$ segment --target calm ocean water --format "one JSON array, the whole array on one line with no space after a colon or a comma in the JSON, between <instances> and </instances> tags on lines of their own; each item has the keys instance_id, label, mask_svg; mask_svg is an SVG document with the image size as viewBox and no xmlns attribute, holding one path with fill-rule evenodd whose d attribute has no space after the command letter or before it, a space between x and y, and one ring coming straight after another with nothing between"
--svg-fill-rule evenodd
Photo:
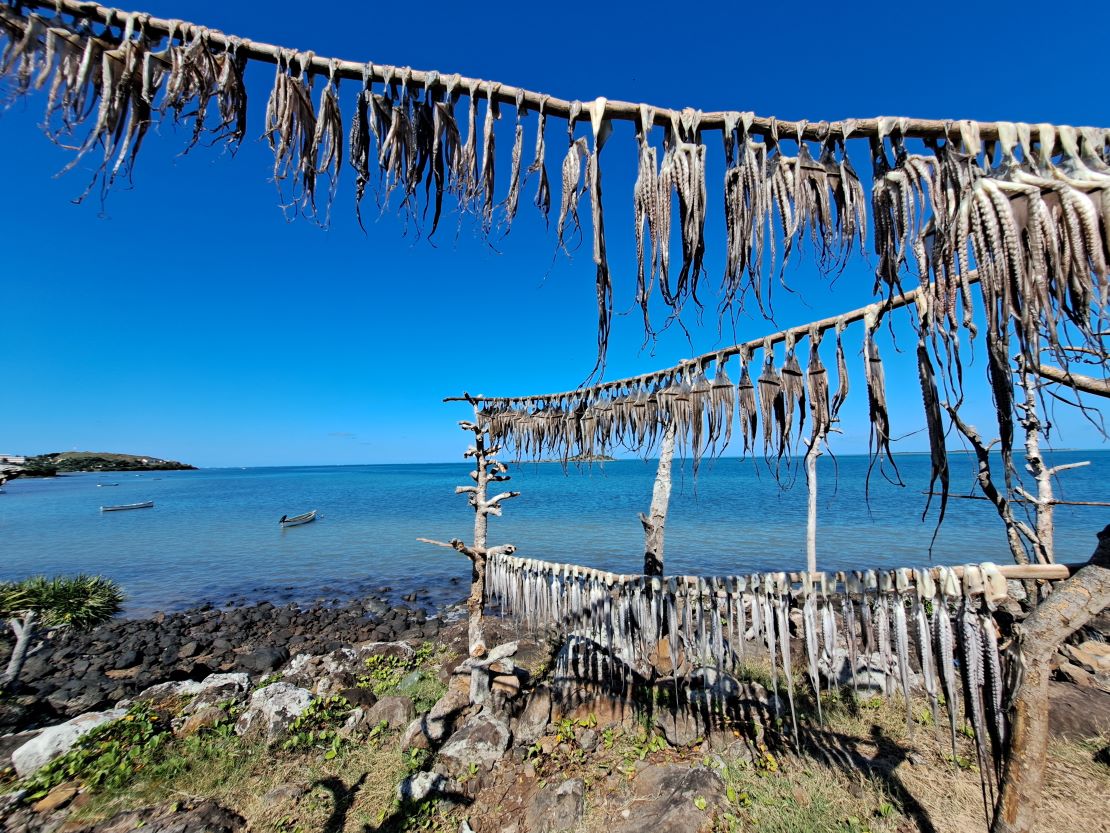
<instances>
[{"instance_id":1,"label":"calm ocean water","mask_svg":"<svg viewBox=\"0 0 1110 833\"><path fill-rule=\"evenodd\" d=\"M473 515L454 487L468 482L466 464L218 469L184 472L79 474L47 480L15 480L0 497L0 579L81 571L105 574L121 582L128 594L127 613L137 615L209 601L220 605L231 596L304 601L345 596L388 585L397 593L427 588L436 603L463 597L470 566L462 555L416 542L415 538L469 538ZM801 472L792 486L782 491L763 464L729 458L704 462L695 482L688 467L677 472L666 541L667 573L724 574L805 567L806 487ZM514 466L511 487L523 495L505 504L505 517L490 519L490 543L514 543L522 555L635 573L642 563L642 530L636 515L649 505L656 463L632 460L564 472L557 464ZM869 505L863 492L867 458L855 456L820 460L818 566L825 569L928 564L936 503L926 523L920 522L929 472L926 455L897 457L905 487L900 489L873 475ZM984 501L952 500L933 552L933 564L1010 559L994 509ZM1087 459L1091 466L1063 473L1056 497L1075 500L1110 499L1110 450L1052 453L1051 463ZM1110 520L1105 508L1057 507L1057 549L1059 560L1085 560L1094 548L1095 533ZM968 494L974 479L974 459L962 454L952 456L954 493ZM320 521L281 531L279 517L318 508ZM101 514L98 506L154 500L155 509ZM97 482L120 485L98 489Z\"/></svg>"}]
</instances>

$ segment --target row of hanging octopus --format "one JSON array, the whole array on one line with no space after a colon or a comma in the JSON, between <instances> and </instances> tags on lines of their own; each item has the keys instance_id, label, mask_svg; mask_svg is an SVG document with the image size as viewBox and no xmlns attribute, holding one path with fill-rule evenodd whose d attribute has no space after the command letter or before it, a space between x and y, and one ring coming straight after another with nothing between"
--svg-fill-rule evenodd
<instances>
[{"instance_id":1,"label":"row of hanging octopus","mask_svg":"<svg viewBox=\"0 0 1110 833\"><path fill-rule=\"evenodd\" d=\"M762 453L777 474L780 463L788 463L802 442L824 442L850 392L849 362L844 348L843 323L834 325L836 388L830 385L829 372L819 353L825 330L814 328L801 332L808 341L805 369L799 360L794 331L787 332L781 364L776 358L774 344L768 339L761 344L762 359L755 367L749 345L665 370L561 394L515 398L482 399L481 417L487 422L492 440L521 459L594 459L619 447L643 453L655 449L666 432L673 429L678 447L689 454L696 470L702 456L724 450L732 440L737 419L743 455ZM877 312L863 317L862 369L866 388L873 460L884 461L896 479L884 367L875 335L880 319ZM931 452L931 483L940 482L942 520L950 483L937 377L929 351L922 344L918 351L918 376ZM1003 436L1003 453L1008 455L1012 440L1012 431ZM727 370L734 355L738 366L736 383ZM953 399L961 395L954 379L948 387Z\"/></svg>"},{"instance_id":2,"label":"row of hanging octopus","mask_svg":"<svg viewBox=\"0 0 1110 833\"><path fill-rule=\"evenodd\" d=\"M814 693L820 720L822 680L828 689L850 684L854 690L876 687L886 695L900 688L910 723L916 697L924 698L938 727L943 703L954 751L961 718L970 723L986 789L996 782L1006 737L1005 683L993 610L1007 595L1006 579L994 564L964 565L961 575L951 568L871 570L833 574L776 572L724 577L659 577L615 574L587 568L497 554L488 560L485 585L487 610L499 609L529 629L554 631L567 641L555 676L584 679L633 671L647 677L666 655L661 671L677 679L711 676L719 684L707 688L708 697L723 697L720 681L739 671L749 657L770 659L772 702L778 708L780 690L785 690L792 725L797 738L792 611L800 609L805 674ZM603 663L582 660L592 650L607 658Z\"/></svg>"},{"instance_id":3,"label":"row of hanging octopus","mask_svg":"<svg viewBox=\"0 0 1110 833\"><path fill-rule=\"evenodd\" d=\"M723 206L726 235L720 291L721 310L743 308L749 290L759 311L770 317L774 274L783 285L786 262L808 239L824 272L838 275L854 251L866 248L869 202L876 264L875 290L894 291L909 274L931 278L925 325L937 333L973 326L968 275L977 267L990 337L1004 340L1012 318L1021 350L1033 359L1038 326L1057 353L1069 327L1086 343L1105 328L1110 227L1110 129L999 122L996 139L982 141L977 122L951 122L944 139L928 139L912 153L905 119L883 118L867 137L874 181L869 196L847 153L857 122L819 123L815 141L803 138L806 122L792 135L752 130L753 113L728 112L723 120L724 198L707 195L704 115L690 108L670 115L641 104L635 132L639 171L633 189L636 295L649 334L649 302L656 294L675 315L697 294L707 271L705 223L710 204ZM508 234L528 178L535 184L533 202L546 222L552 210L555 189L548 173L545 96L519 90L507 103L498 82L365 63L345 127L339 87L351 64L281 49L260 130L274 152L273 174L284 209L327 223L344 159L354 169L357 213L368 185L376 180L381 210L392 206L428 238L437 231L448 195L460 216L473 214L483 235ZM248 134L247 94L248 42L175 20L166 31L152 27L147 14L110 12L106 24L81 16L80 7L58 4L53 17L28 10L33 4L0 7L0 72L13 96L46 89L45 130L51 139L76 152L67 170L86 156L97 159L89 190L129 179L148 128L165 120L185 126L188 150L203 138L237 148ZM555 248L570 251L579 234L581 198L589 197L597 291L599 368L605 358L613 307L613 285L606 252L600 155L613 129L605 98L571 103L566 119L567 149L555 164L559 193ZM505 189L498 190L496 128L504 103L516 106ZM531 107L535 117L534 151L527 164L524 126ZM672 225L682 244L677 270L671 263ZM327 181L325 205L318 205L319 181ZM661 125L662 144L651 141Z\"/></svg>"}]
</instances>

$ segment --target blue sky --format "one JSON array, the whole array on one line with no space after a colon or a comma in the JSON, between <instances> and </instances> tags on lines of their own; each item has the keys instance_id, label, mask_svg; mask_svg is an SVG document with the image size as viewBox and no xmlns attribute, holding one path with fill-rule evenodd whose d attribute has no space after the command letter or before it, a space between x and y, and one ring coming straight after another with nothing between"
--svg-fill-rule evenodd
<instances>
[{"instance_id":1,"label":"blue sky","mask_svg":"<svg viewBox=\"0 0 1110 833\"><path fill-rule=\"evenodd\" d=\"M250 137L236 156L202 146L181 157L186 133L166 125L144 143L131 189L117 188L102 208L95 198L71 204L86 184L85 168L55 179L69 156L37 132L44 99L36 95L0 115L0 143L8 157L0 284L4 405L0 413L0 453L36 453L73 448L155 454L207 466L441 461L458 459L466 440L454 425L466 410L439 401L463 390L499 395L569 389L584 377L594 361L596 314L589 234L573 258L553 258L555 243L530 203L534 183L528 183L511 235L489 246L469 220L447 215L432 246L388 212L376 219L373 193L364 201L365 234L354 221L352 171L344 169L329 231L304 220L285 222L270 175L273 156L259 136L273 68L259 65L249 73ZM1006 15L951 17L910 4L852 8L813 4L729 6L677 15L673 4L588 7L490 3L473 13L442 3L329 6L327 15L290 2L256 4L146 0L140 8L158 16L183 18L246 37L351 59L460 72L585 101L600 95L667 106L751 110L763 115L815 120L880 114L1101 125L1109 122L1103 60L1096 49L1077 49L1066 27L1037 27L1035 51L1026 53L1035 8L1010 5ZM608 373L613 378L669 365L686 356L779 328L759 319L744 319L721 336L710 303L701 328L691 315L692 344L674 327L644 352L638 311L615 318ZM619 311L632 308L635 267L630 199L636 155L631 125L618 124L602 157L609 253ZM791 326L871 301L872 265L857 257L833 287L816 274L807 255L788 275L805 302L779 292L778 322ZM907 452L927 447L912 358L885 345L894 431ZM867 427L857 332L847 337L855 389L834 447L841 453L866 451ZM708 285L717 286L722 249L719 136L710 135ZM1103 440L1084 420L1060 410L1055 416L1059 446L1098 447ZM499 196L506 186L513 113L507 107L499 131ZM555 182L565 148L563 126L553 120L548 129L548 170ZM995 421L981 394L966 406L970 419L990 434ZM1090 32L1105 29L1110 13L1096 5L1083 12ZM857 170L868 170L866 145L850 147ZM355 84L340 87L345 119L350 116ZM968 372L978 387L986 376L981 357ZM532 147L534 120L527 121L524 146Z\"/></svg>"}]
</instances>

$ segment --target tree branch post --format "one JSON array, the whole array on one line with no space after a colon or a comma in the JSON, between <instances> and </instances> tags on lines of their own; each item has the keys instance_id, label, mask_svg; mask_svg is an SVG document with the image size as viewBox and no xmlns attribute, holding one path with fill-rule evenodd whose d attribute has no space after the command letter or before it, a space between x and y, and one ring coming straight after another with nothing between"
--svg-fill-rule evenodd
<instances>
[{"instance_id":1,"label":"tree branch post","mask_svg":"<svg viewBox=\"0 0 1110 833\"><path fill-rule=\"evenodd\" d=\"M1037 820L1037 803L1042 790L1049 735L1049 697L1050 659L1062 642L1110 604L1110 528L1110 524L1098 534L1099 543L1089 562L1070 578L1057 584L1050 595L1015 630L1015 637L1008 650L1010 663L1020 671L1020 682L1012 694L1010 740L1004 763L999 796L991 829L992 833L1029 833Z\"/></svg>"},{"instance_id":2,"label":"tree branch post","mask_svg":"<svg viewBox=\"0 0 1110 833\"><path fill-rule=\"evenodd\" d=\"M470 558L472 567L470 593L467 600L468 618L468 641L470 657L482 657L487 652L483 624L487 558L495 551L515 551L511 546L488 550L488 516L501 516L502 502L520 495L515 491L503 491L489 498L488 493L489 484L508 481L507 467L494 456L500 450L490 438L488 421L482 416L480 401L464 393L464 397L474 409L474 421L460 421L460 427L474 434L474 443L463 456L474 458L475 468L469 474L475 485L456 487L456 494L466 494L475 512L472 544L468 547L454 540L450 545Z\"/></svg>"},{"instance_id":3,"label":"tree branch post","mask_svg":"<svg viewBox=\"0 0 1110 833\"><path fill-rule=\"evenodd\" d=\"M1037 496L1022 494L1035 508L1036 539L1035 550L1040 563L1054 563L1054 508L1057 503L1054 496L1052 478L1060 471L1081 466L1087 463L1069 464L1053 467L1046 466L1040 450L1040 435L1042 427L1037 405L1037 396L1039 385L1032 371L1019 356L1018 367L1024 399L1017 407L1021 414L1020 422L1025 432L1026 469L1033 477L1037 485Z\"/></svg>"},{"instance_id":4,"label":"tree branch post","mask_svg":"<svg viewBox=\"0 0 1110 833\"><path fill-rule=\"evenodd\" d=\"M1031 544L1036 545L1036 532L1014 516L1008 497L1000 492L994 484L991 473L989 453L989 446L985 443L975 428L962 420L956 409L947 403L943 403L956 429L964 436L974 449L978 463L977 479L985 497L994 505L1004 525L1008 544L1016 564L1030 564L1030 559L1021 538L1027 538Z\"/></svg>"},{"instance_id":5,"label":"tree branch post","mask_svg":"<svg viewBox=\"0 0 1110 833\"><path fill-rule=\"evenodd\" d=\"M807 571L814 574L817 570L816 543L817 517L817 491L818 487L816 459L821 455L820 445L826 435L822 432L815 432L810 441L805 457L805 468L808 492L807 515Z\"/></svg>"},{"instance_id":6,"label":"tree branch post","mask_svg":"<svg viewBox=\"0 0 1110 833\"><path fill-rule=\"evenodd\" d=\"M8 621L16 640L8 665L0 679L0 693L7 691L19 677L26 659L30 643L36 628L36 611L32 609L24 611L21 618L14 617Z\"/></svg>"},{"instance_id":7,"label":"tree branch post","mask_svg":"<svg viewBox=\"0 0 1110 833\"><path fill-rule=\"evenodd\" d=\"M672 483L671 470L676 441L676 430L672 421L667 427L663 436L649 514L640 513L639 517L645 532L644 574L651 576L663 576L664 536Z\"/></svg>"}]
</instances>

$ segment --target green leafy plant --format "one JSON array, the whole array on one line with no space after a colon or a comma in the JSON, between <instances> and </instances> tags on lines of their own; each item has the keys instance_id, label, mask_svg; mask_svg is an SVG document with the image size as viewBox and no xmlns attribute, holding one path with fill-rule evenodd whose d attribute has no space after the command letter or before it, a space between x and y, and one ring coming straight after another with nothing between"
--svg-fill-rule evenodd
<instances>
[{"instance_id":1,"label":"green leafy plant","mask_svg":"<svg viewBox=\"0 0 1110 833\"><path fill-rule=\"evenodd\" d=\"M15 643L7 668L0 677L0 693L15 685L21 672L31 643L41 627L68 627L78 630L88 630L108 620L120 611L124 597L122 590L112 581L104 577L81 574L73 577L59 576L52 577L36 576L17 582L0 582L0 617L8 621L15 637Z\"/></svg>"},{"instance_id":2,"label":"green leafy plant","mask_svg":"<svg viewBox=\"0 0 1110 833\"><path fill-rule=\"evenodd\" d=\"M307 709L290 724L289 735L282 745L283 750L299 750L316 749L323 750L323 757L328 760L335 758L346 740L338 734L337 728L348 716L352 708L350 703L343 697L336 695L323 698L316 698L309 705Z\"/></svg>"},{"instance_id":3,"label":"green leafy plant","mask_svg":"<svg viewBox=\"0 0 1110 833\"><path fill-rule=\"evenodd\" d=\"M80 738L68 752L46 765L24 782L23 786L27 791L25 799L31 801L41 798L57 785L70 780L79 781L91 792L107 788L119 788L130 782L137 773L150 765L171 736L164 721L145 702L133 705L122 718L98 726Z\"/></svg>"}]
</instances>

